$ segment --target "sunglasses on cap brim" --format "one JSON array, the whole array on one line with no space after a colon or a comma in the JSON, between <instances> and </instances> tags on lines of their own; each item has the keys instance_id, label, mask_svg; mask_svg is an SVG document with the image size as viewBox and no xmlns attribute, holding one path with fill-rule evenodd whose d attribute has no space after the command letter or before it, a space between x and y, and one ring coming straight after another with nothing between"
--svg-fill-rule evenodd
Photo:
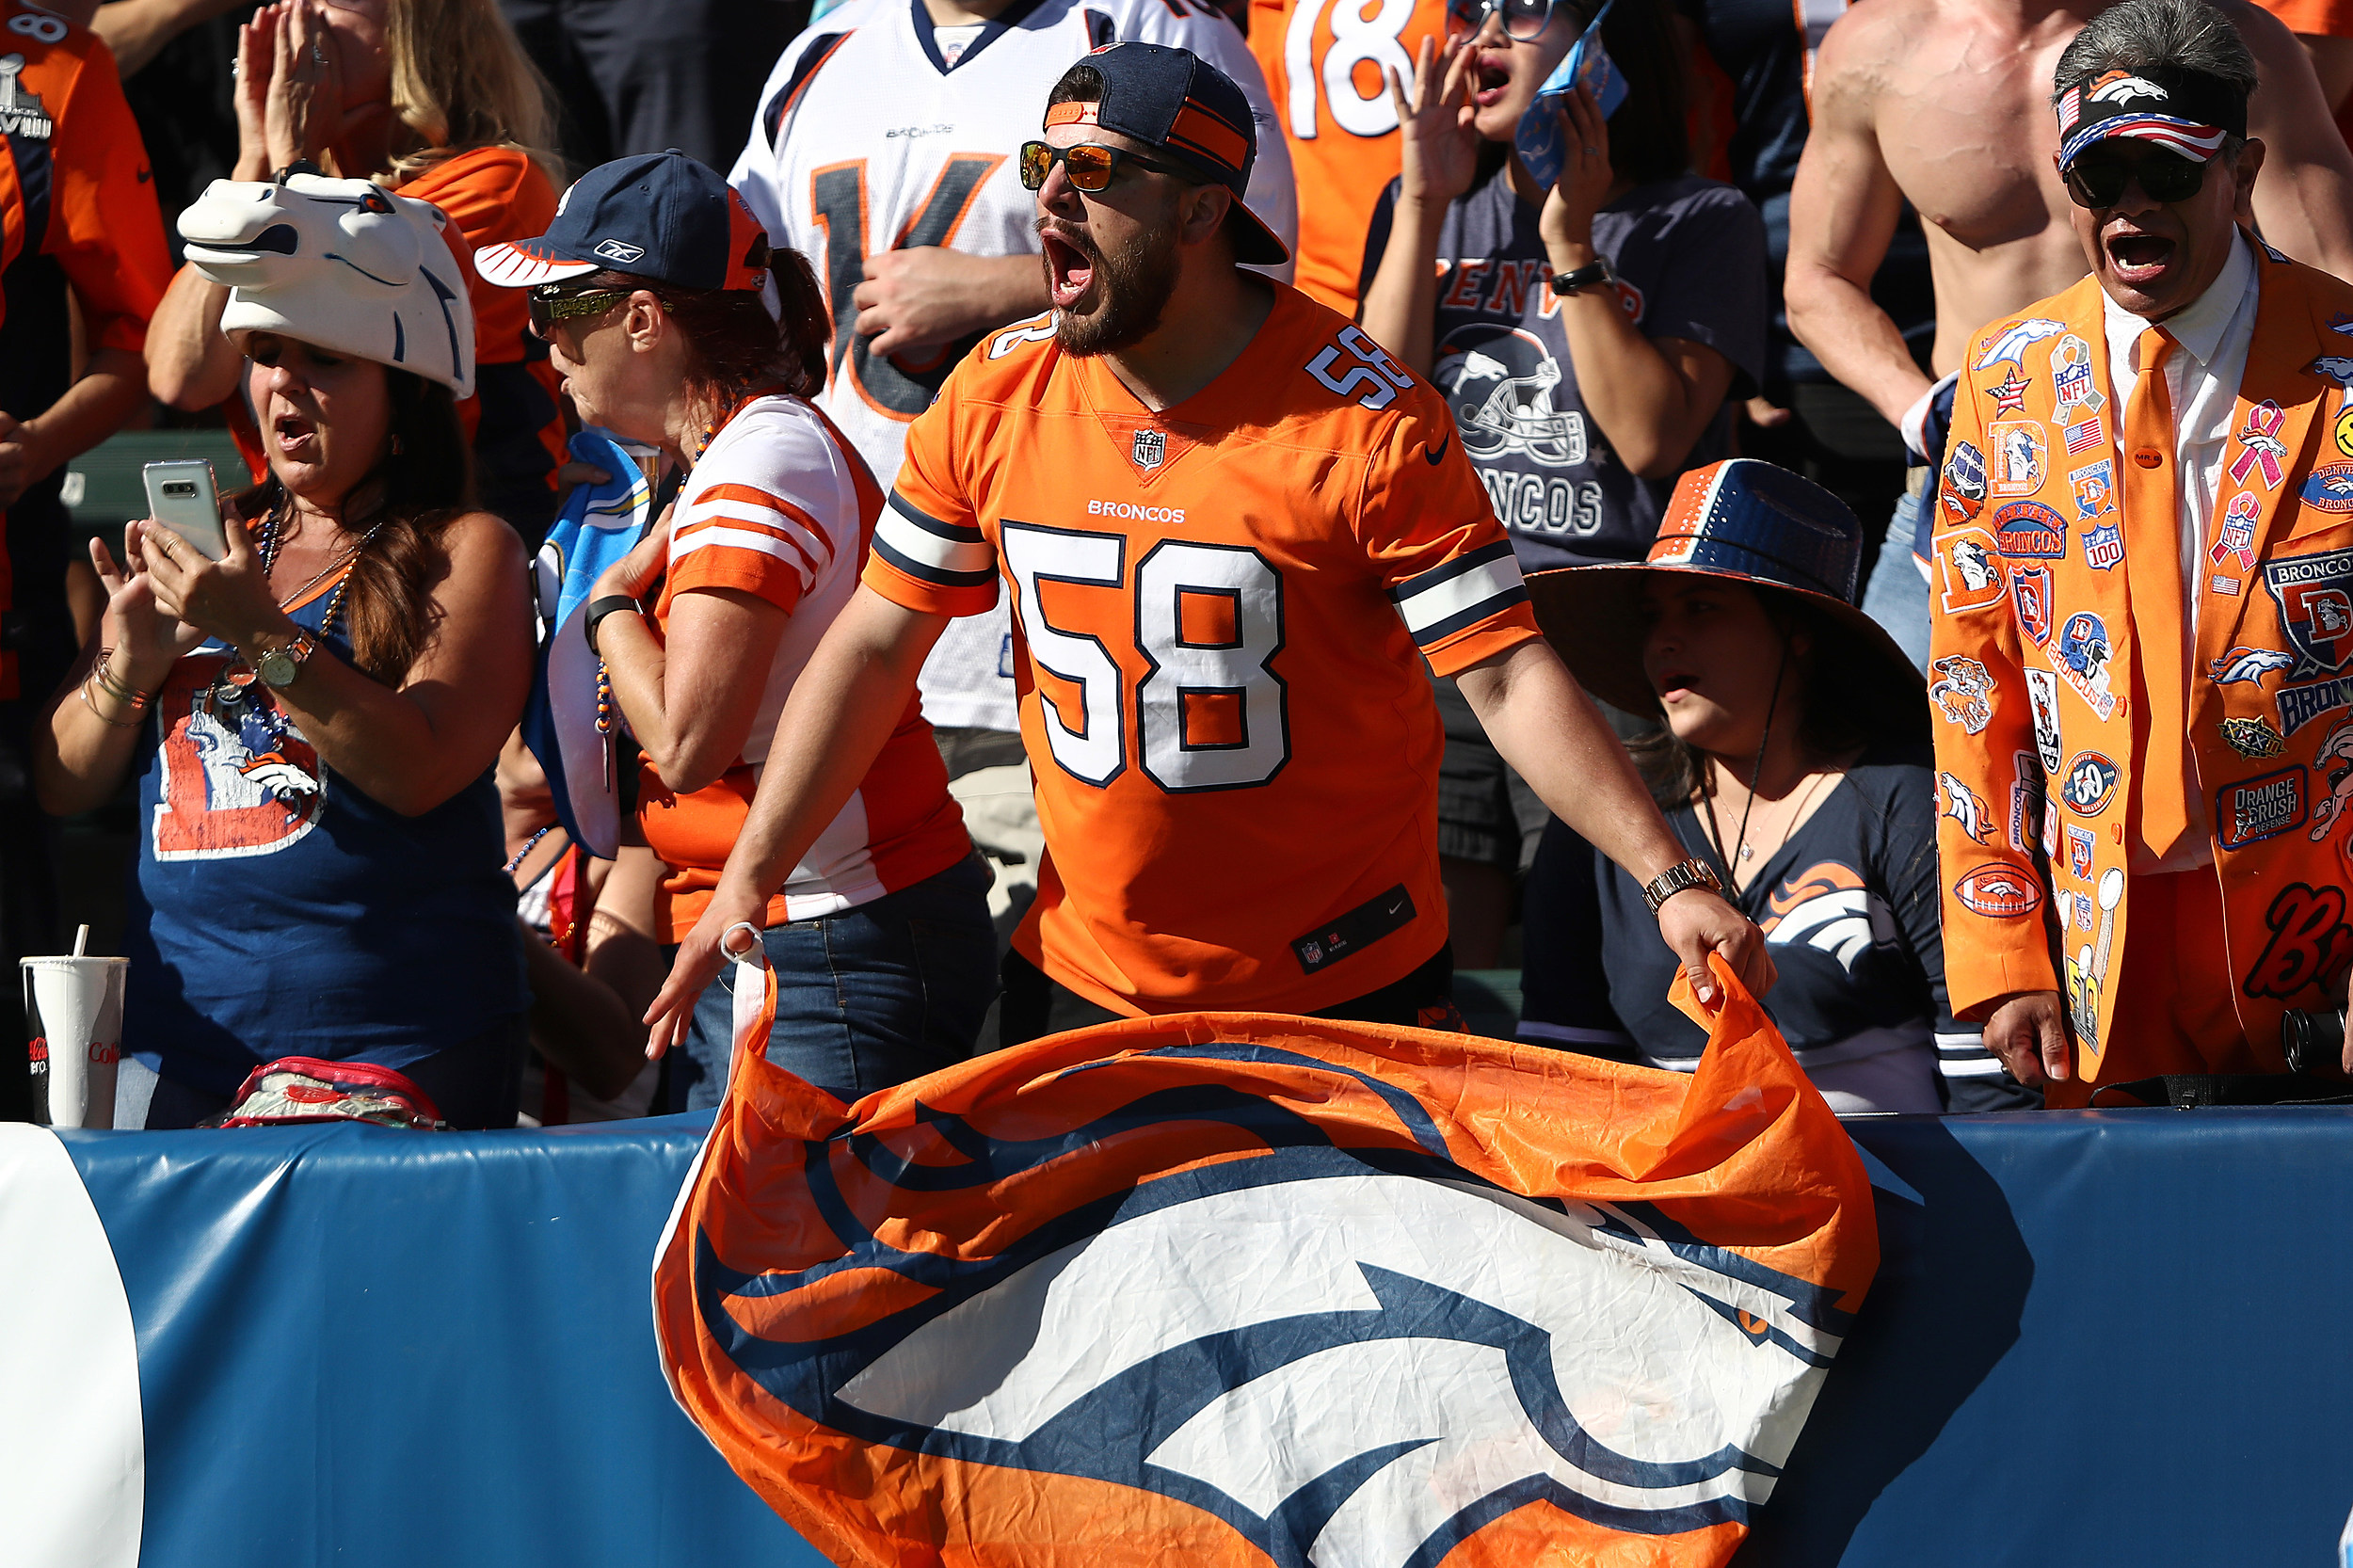
<instances>
[{"instance_id":1,"label":"sunglasses on cap brim","mask_svg":"<svg viewBox=\"0 0 2353 1568\"><path fill-rule=\"evenodd\" d=\"M1023 186L1032 191L1041 189L1055 164L1061 163L1072 186L1081 192L1097 193L1108 187L1124 163L1145 170L1193 180L1186 171L1128 151L1093 143L1082 143L1059 150L1041 140L1030 140L1019 149L1019 171Z\"/></svg>"},{"instance_id":2,"label":"sunglasses on cap brim","mask_svg":"<svg viewBox=\"0 0 2353 1568\"><path fill-rule=\"evenodd\" d=\"M2199 193L2207 166L2164 151L2153 151L2137 162L2092 149L2080 155L2062 176L2072 200L2088 209L2111 208L2122 200L2127 185L2137 184L2148 200L2164 205L2185 200Z\"/></svg>"}]
</instances>

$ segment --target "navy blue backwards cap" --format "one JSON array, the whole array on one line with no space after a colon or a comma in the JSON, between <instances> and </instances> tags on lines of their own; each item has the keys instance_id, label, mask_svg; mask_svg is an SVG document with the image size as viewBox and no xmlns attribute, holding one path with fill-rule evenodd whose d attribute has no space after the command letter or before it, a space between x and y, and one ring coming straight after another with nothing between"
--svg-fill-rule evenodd
<instances>
[{"instance_id":1,"label":"navy blue backwards cap","mask_svg":"<svg viewBox=\"0 0 2353 1568\"><path fill-rule=\"evenodd\" d=\"M1186 49L1143 42L1116 42L1094 50L1066 72L1057 90L1080 71L1093 71L1102 81L1097 101L1051 103L1043 122L1047 128L1066 124L1091 125L1144 142L1207 182L1225 186L1234 197L1227 222L1239 263L1272 265L1290 259L1289 248L1249 209L1244 199L1257 151L1256 121L1247 98L1228 75Z\"/></svg>"},{"instance_id":2,"label":"navy blue backwards cap","mask_svg":"<svg viewBox=\"0 0 2353 1568\"><path fill-rule=\"evenodd\" d=\"M608 268L683 288L709 290L758 290L765 283L768 246L761 225L716 171L680 151L616 159L587 171L565 193L553 220L543 236L485 247L473 252L477 273L488 282L507 288L535 286Z\"/></svg>"},{"instance_id":3,"label":"navy blue backwards cap","mask_svg":"<svg viewBox=\"0 0 2353 1568\"><path fill-rule=\"evenodd\" d=\"M1812 481L1762 460L1735 457L1689 472L1678 481L1646 560L1537 572L1527 582L1541 628L1583 685L1617 707L1638 713L1657 713L1657 698L1643 669L1639 572L1677 571L1718 577L1793 595L1850 633L1854 645L1840 655L1862 660L1877 719L1897 727L1904 738L1927 739L1923 677L1887 632L1856 607L1863 547L1863 526L1843 501Z\"/></svg>"}]
</instances>

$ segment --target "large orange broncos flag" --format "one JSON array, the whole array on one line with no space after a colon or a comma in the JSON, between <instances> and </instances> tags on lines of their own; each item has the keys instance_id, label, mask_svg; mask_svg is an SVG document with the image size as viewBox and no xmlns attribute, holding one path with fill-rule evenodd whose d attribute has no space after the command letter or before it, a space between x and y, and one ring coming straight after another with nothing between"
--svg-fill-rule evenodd
<instances>
[{"instance_id":1,"label":"large orange broncos flag","mask_svg":"<svg viewBox=\"0 0 2353 1568\"><path fill-rule=\"evenodd\" d=\"M653 1306L674 1394L745 1481L838 1564L1394 1568L1724 1564L1778 1477L1879 1261L1869 1184L1854 1147L1755 1003L1732 982L1699 1071L1689 1077L1452 1034L1260 1015L1207 1014L1132 1021L1046 1038L843 1105L743 1046L765 1038L774 980L736 968L738 1045L728 1097L657 1253Z\"/></svg>"}]
</instances>

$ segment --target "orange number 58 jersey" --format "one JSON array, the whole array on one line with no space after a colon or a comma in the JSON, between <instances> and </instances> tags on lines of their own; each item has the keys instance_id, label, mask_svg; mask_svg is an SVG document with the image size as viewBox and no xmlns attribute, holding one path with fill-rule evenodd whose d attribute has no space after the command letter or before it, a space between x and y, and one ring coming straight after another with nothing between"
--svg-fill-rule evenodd
<instances>
[{"instance_id":1,"label":"orange number 58 jersey","mask_svg":"<svg viewBox=\"0 0 2353 1568\"><path fill-rule=\"evenodd\" d=\"M1015 945L1079 994L1128 1014L1230 1008L1310 1012L1381 988L1428 961L1447 936L1434 845L1436 767L1443 741L1422 661L1448 676L1536 635L1516 562L1439 399L1353 325L1291 289L1279 296L1249 349L1202 393L1157 415L1141 407L1099 360L1063 355L1048 320L1016 327L982 343L917 423L864 581L894 602L937 615L975 615L1013 593L1021 722L1048 850L1038 899Z\"/></svg>"}]
</instances>

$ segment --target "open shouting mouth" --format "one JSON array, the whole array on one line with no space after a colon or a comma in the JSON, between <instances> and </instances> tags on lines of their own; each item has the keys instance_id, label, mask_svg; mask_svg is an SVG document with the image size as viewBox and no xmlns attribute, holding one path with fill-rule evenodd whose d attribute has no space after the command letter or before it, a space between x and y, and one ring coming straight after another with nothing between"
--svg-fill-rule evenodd
<instances>
[{"instance_id":1,"label":"open shouting mouth","mask_svg":"<svg viewBox=\"0 0 2353 1568\"><path fill-rule=\"evenodd\" d=\"M1040 228L1050 303L1058 311L1074 309L1087 295L1095 280L1099 254L1082 233L1066 232L1054 227Z\"/></svg>"}]
</instances>

